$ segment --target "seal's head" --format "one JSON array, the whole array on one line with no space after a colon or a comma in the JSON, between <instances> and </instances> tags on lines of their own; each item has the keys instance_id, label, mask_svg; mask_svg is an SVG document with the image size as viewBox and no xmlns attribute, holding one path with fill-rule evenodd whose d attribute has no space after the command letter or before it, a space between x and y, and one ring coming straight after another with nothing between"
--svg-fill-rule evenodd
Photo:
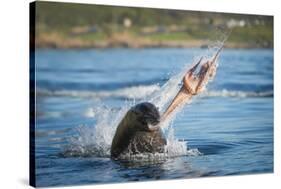
<instances>
[{"instance_id":1,"label":"seal's head","mask_svg":"<svg viewBox=\"0 0 281 189\"><path fill-rule=\"evenodd\" d=\"M146 102L138 104L132 108L131 109L130 111L134 114L138 124L135 125L136 129L140 130L141 131L153 131L160 128L156 125L160 122L160 115L158 109L153 104L148 102Z\"/></svg>"},{"instance_id":2,"label":"seal's head","mask_svg":"<svg viewBox=\"0 0 281 189\"><path fill-rule=\"evenodd\" d=\"M117 128L112 142L111 149L111 155L113 158L117 158L121 153L127 149L130 143L131 139L135 137L137 133L141 133L145 135L153 133L159 131L160 127L157 125L160 121L160 115L158 110L153 104L146 102L144 102L136 105L129 110L119 124Z\"/></svg>"}]
</instances>

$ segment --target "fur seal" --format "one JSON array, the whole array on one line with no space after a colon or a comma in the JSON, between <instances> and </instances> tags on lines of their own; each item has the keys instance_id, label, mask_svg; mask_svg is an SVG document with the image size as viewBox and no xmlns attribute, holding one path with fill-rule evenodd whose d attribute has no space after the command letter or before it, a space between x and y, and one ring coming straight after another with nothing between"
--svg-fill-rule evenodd
<instances>
[{"instance_id":1,"label":"fur seal","mask_svg":"<svg viewBox=\"0 0 281 189\"><path fill-rule=\"evenodd\" d=\"M164 153L164 147L166 144L166 140L163 133L162 134L161 128L156 125L160 122L160 115L158 109L151 103L147 102L143 102L132 107L126 114L119 124L116 131L112 142L111 149L111 157L115 159L119 157L122 154L130 153L131 154L138 154L147 152L148 153L157 153L155 152Z\"/></svg>"}]
</instances>

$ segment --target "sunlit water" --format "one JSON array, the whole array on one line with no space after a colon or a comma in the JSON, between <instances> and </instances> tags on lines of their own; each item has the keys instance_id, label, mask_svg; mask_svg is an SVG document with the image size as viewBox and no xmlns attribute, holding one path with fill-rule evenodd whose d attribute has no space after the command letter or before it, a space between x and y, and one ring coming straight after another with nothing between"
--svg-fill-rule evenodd
<instances>
[{"instance_id":1,"label":"sunlit water","mask_svg":"<svg viewBox=\"0 0 281 189\"><path fill-rule=\"evenodd\" d=\"M113 135L118 124L127 110L133 105L139 102L148 101L153 102L162 111L166 108L167 104L178 90L182 75L188 67L203 55L209 55L205 49L107 49L105 50L37 50L36 55L36 106L37 110L36 125L36 178L38 186L45 186L117 182L165 179L231 175L257 173L267 173L273 171L273 50L230 50L226 49L222 52L216 78L208 87L206 92L193 99L192 103L187 105L170 120L166 123L164 131L168 141L165 154L144 154L140 157L135 157L130 161L114 161L110 159L109 151Z\"/></svg>"}]
</instances>

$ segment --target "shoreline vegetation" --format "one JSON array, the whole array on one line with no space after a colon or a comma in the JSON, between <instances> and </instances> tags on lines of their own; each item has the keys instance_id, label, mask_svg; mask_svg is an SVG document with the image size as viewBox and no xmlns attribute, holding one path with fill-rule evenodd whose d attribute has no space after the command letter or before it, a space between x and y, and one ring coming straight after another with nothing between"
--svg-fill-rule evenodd
<instances>
[{"instance_id":1,"label":"shoreline vegetation","mask_svg":"<svg viewBox=\"0 0 281 189\"><path fill-rule=\"evenodd\" d=\"M37 38L35 42L36 48L40 48L45 49L43 48L58 49L76 49L101 48L99 49L108 48L204 48L208 47L211 43L211 41L202 39L198 39L168 40L152 40L148 38L135 37L125 34L114 34L123 37L121 38L117 38L112 36L107 39L90 40L86 40L79 38L68 38L59 35L55 33L50 34L42 35ZM230 48L273 48L272 44L266 43L261 44L242 42L228 41L225 43L225 47Z\"/></svg>"},{"instance_id":2,"label":"shoreline vegetation","mask_svg":"<svg viewBox=\"0 0 281 189\"><path fill-rule=\"evenodd\" d=\"M171 10L144 8L121 7L97 5L90 5L70 3L36 2L36 13L35 42L36 48L59 48L63 49L74 48L112 48L116 47L131 48L151 48L155 47L166 48L188 48L197 47L204 48L211 44L211 42L221 41L229 31L232 31L225 45L228 48L273 48L273 16L248 15L217 13L175 10Z\"/></svg>"}]
</instances>

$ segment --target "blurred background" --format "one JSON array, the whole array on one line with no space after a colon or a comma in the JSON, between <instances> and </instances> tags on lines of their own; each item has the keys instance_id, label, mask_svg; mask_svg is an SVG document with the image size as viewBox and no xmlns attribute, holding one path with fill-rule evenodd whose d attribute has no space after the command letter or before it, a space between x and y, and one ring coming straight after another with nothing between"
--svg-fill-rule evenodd
<instances>
[{"instance_id":1,"label":"blurred background","mask_svg":"<svg viewBox=\"0 0 281 189\"><path fill-rule=\"evenodd\" d=\"M109 6L68 3L42 2L36 2L36 43L37 47L58 48L88 48L93 47L97 48L114 47L131 47L135 48L142 47L196 47L205 46L207 41L214 37L212 30L231 30L232 34L228 40L227 47L240 48L273 48L273 16L250 15L234 14L216 13L192 11L153 9Z\"/></svg>"}]
</instances>

